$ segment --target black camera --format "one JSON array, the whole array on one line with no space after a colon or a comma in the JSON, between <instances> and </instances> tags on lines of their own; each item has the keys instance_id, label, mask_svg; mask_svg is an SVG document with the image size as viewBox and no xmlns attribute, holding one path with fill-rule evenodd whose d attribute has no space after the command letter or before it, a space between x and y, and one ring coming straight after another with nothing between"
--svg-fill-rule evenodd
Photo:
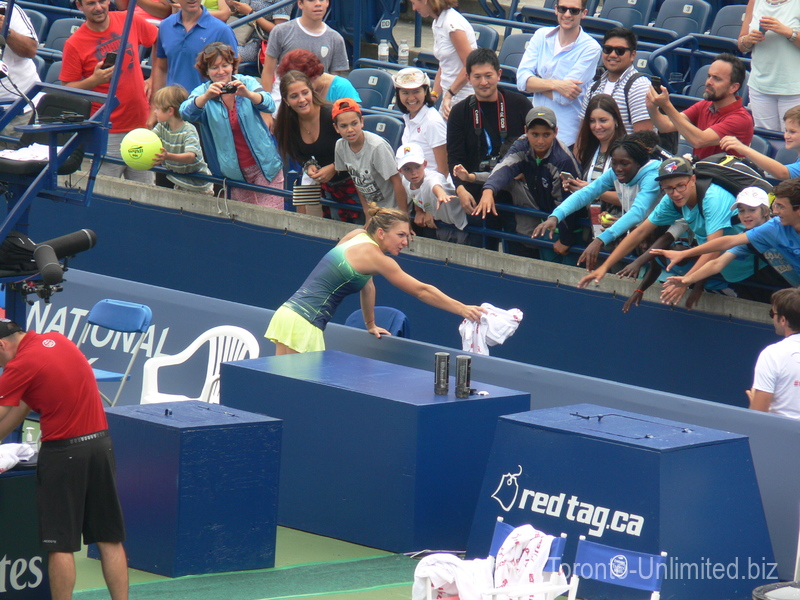
<instances>
[{"instance_id":1,"label":"black camera","mask_svg":"<svg viewBox=\"0 0 800 600\"><path fill-rule=\"evenodd\" d=\"M232 83L228 83L221 87L221 94L233 94L236 92L237 86L236 86Z\"/></svg>"},{"instance_id":2,"label":"black camera","mask_svg":"<svg viewBox=\"0 0 800 600\"><path fill-rule=\"evenodd\" d=\"M492 156L480 162L478 168L478 172L491 172L500 160L499 156Z\"/></svg>"}]
</instances>

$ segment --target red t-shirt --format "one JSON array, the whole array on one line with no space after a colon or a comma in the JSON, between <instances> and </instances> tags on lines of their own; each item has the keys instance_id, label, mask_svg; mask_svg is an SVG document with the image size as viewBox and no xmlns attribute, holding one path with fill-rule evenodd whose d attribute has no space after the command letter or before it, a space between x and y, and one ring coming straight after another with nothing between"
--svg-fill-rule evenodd
<instances>
[{"instance_id":1,"label":"red t-shirt","mask_svg":"<svg viewBox=\"0 0 800 600\"><path fill-rule=\"evenodd\" d=\"M754 133L754 122L752 116L744 107L739 97L735 102L721 109L712 112L713 106L711 101L704 100L696 103L688 108L683 112L693 124L701 130L712 129L721 139L725 136L732 135L738 138L743 144L747 145L751 143ZM723 151L719 145L694 149L695 155L699 158L704 158Z\"/></svg>"},{"instance_id":2,"label":"red t-shirt","mask_svg":"<svg viewBox=\"0 0 800 600\"><path fill-rule=\"evenodd\" d=\"M20 342L16 356L6 366L0 379L0 405L17 407L22 400L32 409L41 415L40 425L43 441L66 439L94 433L108 428L102 401L91 366L78 348L65 336L54 332L41 334L31 331L26 333Z\"/></svg>"},{"instance_id":3,"label":"red t-shirt","mask_svg":"<svg viewBox=\"0 0 800 600\"><path fill-rule=\"evenodd\" d=\"M111 133L127 132L140 127L145 127L149 111L149 105L144 89L144 79L139 56L139 46L150 47L156 42L158 30L154 25L135 15L129 35L127 48L117 89L117 98L121 101L111 115ZM85 79L93 74L95 66L104 59L108 52L118 52L117 62L123 59L119 56L119 46L126 16L125 11L109 12L110 25L104 32L97 32L90 30L85 23L67 39L63 52L60 80L67 82L76 82ZM92 90L101 93L107 92L110 84L103 84ZM97 110L101 104L95 103L92 110Z\"/></svg>"},{"instance_id":4,"label":"red t-shirt","mask_svg":"<svg viewBox=\"0 0 800 600\"><path fill-rule=\"evenodd\" d=\"M238 117L238 113L236 107L236 98L234 98L234 107L228 110L229 116L229 120L231 127L239 165L241 169L246 169L257 164L244 135Z\"/></svg>"}]
</instances>

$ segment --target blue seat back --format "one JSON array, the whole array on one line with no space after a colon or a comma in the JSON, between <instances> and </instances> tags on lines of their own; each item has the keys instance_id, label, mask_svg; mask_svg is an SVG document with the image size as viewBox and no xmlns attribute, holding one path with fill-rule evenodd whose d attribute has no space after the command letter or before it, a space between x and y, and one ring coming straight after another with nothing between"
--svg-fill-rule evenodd
<instances>
[{"instance_id":1,"label":"blue seat back","mask_svg":"<svg viewBox=\"0 0 800 600\"><path fill-rule=\"evenodd\" d=\"M524 54L528 44L533 34L523 33L509 35L505 38L499 53L499 59L501 66L518 67L521 60Z\"/></svg>"},{"instance_id":2,"label":"blue seat back","mask_svg":"<svg viewBox=\"0 0 800 600\"><path fill-rule=\"evenodd\" d=\"M348 78L351 84L355 87L362 99L361 105L365 107L371 107L375 106L384 108L388 108L394 98L395 92L395 88L391 75L384 70L372 68L358 68L351 71Z\"/></svg>"},{"instance_id":3,"label":"blue seat back","mask_svg":"<svg viewBox=\"0 0 800 600\"><path fill-rule=\"evenodd\" d=\"M737 39L743 22L746 10L746 5L731 5L722 7L717 13L714 19L709 32L712 35L733 39Z\"/></svg>"},{"instance_id":4,"label":"blue seat back","mask_svg":"<svg viewBox=\"0 0 800 600\"><path fill-rule=\"evenodd\" d=\"M51 63L47 69L45 76L42 79L46 82L56 84L59 80L60 74L62 66L62 61L56 61Z\"/></svg>"},{"instance_id":5,"label":"blue seat back","mask_svg":"<svg viewBox=\"0 0 800 600\"><path fill-rule=\"evenodd\" d=\"M624 27L629 28L635 25L646 25L650 20L655 4L655 0L605 0L599 16L603 18L618 21L622 23Z\"/></svg>"},{"instance_id":6,"label":"blue seat back","mask_svg":"<svg viewBox=\"0 0 800 600\"><path fill-rule=\"evenodd\" d=\"M364 116L364 130L374 133L384 138L390 145L395 152L402 142L402 136L405 125L402 120L388 115L370 114Z\"/></svg>"},{"instance_id":7,"label":"blue seat back","mask_svg":"<svg viewBox=\"0 0 800 600\"><path fill-rule=\"evenodd\" d=\"M634 65L637 70L645 74L649 77L654 75L665 76L668 72L668 60L663 56L656 56L654 61L651 64L651 52L637 50L636 56L634 61Z\"/></svg>"},{"instance_id":8,"label":"blue seat back","mask_svg":"<svg viewBox=\"0 0 800 600\"><path fill-rule=\"evenodd\" d=\"M475 23L470 23L475 33L477 46L480 48L487 48L496 51L499 43L499 34L497 30L487 25Z\"/></svg>"},{"instance_id":9,"label":"blue seat back","mask_svg":"<svg viewBox=\"0 0 800 600\"><path fill-rule=\"evenodd\" d=\"M83 19L71 18L63 18L52 22L45 42L45 48L62 52L66 41L85 21Z\"/></svg>"},{"instance_id":10,"label":"blue seat back","mask_svg":"<svg viewBox=\"0 0 800 600\"><path fill-rule=\"evenodd\" d=\"M662 555L637 552L604 545L583 539L579 539L575 560L574 571L581 579L589 579L629 588L651 592L660 591L665 567L666 557Z\"/></svg>"},{"instance_id":11,"label":"blue seat back","mask_svg":"<svg viewBox=\"0 0 800 600\"><path fill-rule=\"evenodd\" d=\"M133 332L146 332L151 323L152 317L151 309L146 305L111 299L104 299L95 304L87 318L88 323L104 328L128 333Z\"/></svg>"},{"instance_id":12,"label":"blue seat back","mask_svg":"<svg viewBox=\"0 0 800 600\"><path fill-rule=\"evenodd\" d=\"M410 338L410 323L407 316L401 311L392 307L380 306L374 307L376 324L390 332L393 336L405 338ZM362 329L366 329L363 316L362 310L358 309L349 315L345 321L345 325L356 328Z\"/></svg>"},{"instance_id":13,"label":"blue seat back","mask_svg":"<svg viewBox=\"0 0 800 600\"><path fill-rule=\"evenodd\" d=\"M41 44L45 39L49 22L46 16L42 13L33 9L25 8L24 11L32 25L38 39Z\"/></svg>"},{"instance_id":14,"label":"blue seat back","mask_svg":"<svg viewBox=\"0 0 800 600\"><path fill-rule=\"evenodd\" d=\"M498 519L495 524L493 535L490 548L489 555L496 557L502 544L515 528L511 525L499 519Z\"/></svg>"},{"instance_id":15,"label":"blue seat back","mask_svg":"<svg viewBox=\"0 0 800 600\"><path fill-rule=\"evenodd\" d=\"M666 0L659 10L655 22L655 27L674 31L678 38L694 33L702 33L706 31L708 22L711 12L711 6L703 0Z\"/></svg>"},{"instance_id":16,"label":"blue seat back","mask_svg":"<svg viewBox=\"0 0 800 600\"><path fill-rule=\"evenodd\" d=\"M691 83L686 90L685 95L697 98L702 98L710 65L704 65L698 69L693 78ZM749 97L748 90L749 72L745 72L745 80L741 88L736 94L742 98L743 103L746 107Z\"/></svg>"}]
</instances>

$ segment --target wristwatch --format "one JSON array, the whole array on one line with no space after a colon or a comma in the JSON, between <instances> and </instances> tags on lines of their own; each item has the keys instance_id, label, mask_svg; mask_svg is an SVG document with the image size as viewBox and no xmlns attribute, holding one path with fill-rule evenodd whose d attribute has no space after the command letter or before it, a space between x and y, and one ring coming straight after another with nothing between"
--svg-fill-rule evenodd
<instances>
[{"instance_id":1,"label":"wristwatch","mask_svg":"<svg viewBox=\"0 0 800 600\"><path fill-rule=\"evenodd\" d=\"M792 29L792 34L788 39L793 45L794 43L798 37L798 35L800 31L799 29Z\"/></svg>"}]
</instances>

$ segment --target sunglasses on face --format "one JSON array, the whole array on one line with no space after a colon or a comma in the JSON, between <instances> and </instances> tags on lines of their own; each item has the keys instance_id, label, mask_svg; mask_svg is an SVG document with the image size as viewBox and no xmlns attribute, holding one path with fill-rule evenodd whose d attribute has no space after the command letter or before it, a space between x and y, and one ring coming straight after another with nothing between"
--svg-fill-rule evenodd
<instances>
[{"instance_id":1,"label":"sunglasses on face","mask_svg":"<svg viewBox=\"0 0 800 600\"><path fill-rule=\"evenodd\" d=\"M614 53L619 57L623 56L627 52L631 50L631 49L627 47L621 47L606 45L605 44L602 48L603 53L607 55Z\"/></svg>"},{"instance_id":2,"label":"sunglasses on face","mask_svg":"<svg viewBox=\"0 0 800 600\"><path fill-rule=\"evenodd\" d=\"M575 8L558 5L555 9L562 15L568 12L572 15L575 16L579 15L583 10L582 8Z\"/></svg>"}]
</instances>

